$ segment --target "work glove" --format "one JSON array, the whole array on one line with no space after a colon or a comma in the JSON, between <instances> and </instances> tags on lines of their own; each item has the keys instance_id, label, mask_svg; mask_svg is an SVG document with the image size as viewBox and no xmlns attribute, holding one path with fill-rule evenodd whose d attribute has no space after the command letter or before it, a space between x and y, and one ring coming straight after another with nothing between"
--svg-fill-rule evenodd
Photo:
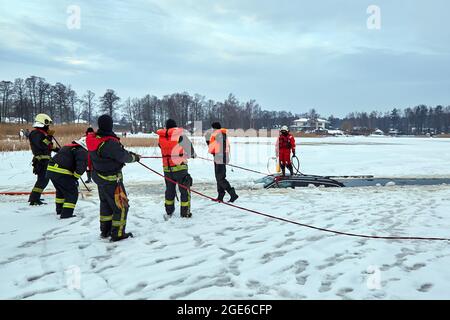
<instances>
[{"instance_id":1,"label":"work glove","mask_svg":"<svg viewBox=\"0 0 450 320\"><path fill-rule=\"evenodd\" d=\"M60 150L60 148L58 147L54 147L52 150L53 152L58 153Z\"/></svg>"},{"instance_id":2,"label":"work glove","mask_svg":"<svg viewBox=\"0 0 450 320\"><path fill-rule=\"evenodd\" d=\"M47 132L48 136L54 136L55 130L48 130Z\"/></svg>"},{"instance_id":3,"label":"work glove","mask_svg":"<svg viewBox=\"0 0 450 320\"><path fill-rule=\"evenodd\" d=\"M292 150L292 153L293 157L296 157L296 153L295 150Z\"/></svg>"},{"instance_id":4,"label":"work glove","mask_svg":"<svg viewBox=\"0 0 450 320\"><path fill-rule=\"evenodd\" d=\"M130 152L134 159L134 162L139 162L141 158L141 156L135 153L131 152Z\"/></svg>"}]
</instances>

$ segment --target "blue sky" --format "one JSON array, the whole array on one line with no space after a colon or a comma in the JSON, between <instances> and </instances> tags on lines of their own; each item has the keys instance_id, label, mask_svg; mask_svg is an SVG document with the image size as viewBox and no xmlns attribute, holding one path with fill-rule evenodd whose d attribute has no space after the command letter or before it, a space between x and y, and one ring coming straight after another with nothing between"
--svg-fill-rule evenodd
<instances>
[{"instance_id":1,"label":"blue sky","mask_svg":"<svg viewBox=\"0 0 450 320\"><path fill-rule=\"evenodd\" d=\"M450 9L450 2L443 0L426 1L386 0L322 0L316 1L214 0L62 1L0 0L0 79L12 80L17 77L41 76L53 83L58 81L72 86L80 93L90 88L99 95L109 88L114 88L122 98L143 96L148 93L160 96L175 92L199 93L216 100L224 100L231 91L241 100L256 99L264 108L278 110L284 109L299 113L315 108L323 115L343 116L351 111L386 110L395 107L403 108L423 103L431 105L450 105L450 31L447 20ZM367 23L369 5L378 5L381 10L381 30L368 30ZM68 29L66 23L69 16L66 9L71 5L77 5L81 10L81 29Z\"/></svg>"}]
</instances>

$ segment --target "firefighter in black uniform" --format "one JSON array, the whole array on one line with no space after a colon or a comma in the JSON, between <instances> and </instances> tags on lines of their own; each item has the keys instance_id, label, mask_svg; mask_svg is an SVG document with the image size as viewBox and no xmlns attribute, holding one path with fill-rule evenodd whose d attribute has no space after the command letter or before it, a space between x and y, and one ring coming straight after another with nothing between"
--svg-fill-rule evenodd
<instances>
[{"instance_id":1,"label":"firefighter in black uniform","mask_svg":"<svg viewBox=\"0 0 450 320\"><path fill-rule=\"evenodd\" d=\"M28 201L32 205L40 205L44 204L41 199L41 195L48 184L49 180L46 176L46 171L48 163L51 157L51 151L58 152L59 148L55 147L52 142L54 131L49 129L49 127L52 123L52 119L46 114L38 114L35 119L35 123L33 124L34 130L31 131L29 135L30 146L33 154L33 173L37 176L37 180L33 188Z\"/></svg>"},{"instance_id":2,"label":"firefighter in black uniform","mask_svg":"<svg viewBox=\"0 0 450 320\"><path fill-rule=\"evenodd\" d=\"M89 152L89 156L93 166L92 178L98 187L100 202L100 223L101 237L106 238L111 237L111 241L118 241L133 236L132 233L125 233L128 210L128 200L123 182L122 169L126 163L139 162L140 156L134 153L125 150L119 139L113 131L113 119L108 115L101 115L98 120L98 129L95 135L88 135L86 141Z\"/></svg>"},{"instance_id":3,"label":"firefighter in black uniform","mask_svg":"<svg viewBox=\"0 0 450 320\"><path fill-rule=\"evenodd\" d=\"M208 148L208 152L214 156L214 164L218 195L217 200L223 202L226 192L228 192L230 196L229 202L235 202L239 197L226 178L226 167L229 162L230 156L230 146L227 134L227 129L223 128L219 122L215 122L211 124L213 132L208 132L205 137Z\"/></svg>"},{"instance_id":4,"label":"firefighter in black uniform","mask_svg":"<svg viewBox=\"0 0 450 320\"><path fill-rule=\"evenodd\" d=\"M78 180L86 170L87 164L87 155L86 138L84 137L79 140L75 141L71 144L65 145L49 162L47 169L47 176L52 182L56 190L56 199L55 197L56 211L61 219L65 219L75 217L73 214L78 198Z\"/></svg>"}]
</instances>

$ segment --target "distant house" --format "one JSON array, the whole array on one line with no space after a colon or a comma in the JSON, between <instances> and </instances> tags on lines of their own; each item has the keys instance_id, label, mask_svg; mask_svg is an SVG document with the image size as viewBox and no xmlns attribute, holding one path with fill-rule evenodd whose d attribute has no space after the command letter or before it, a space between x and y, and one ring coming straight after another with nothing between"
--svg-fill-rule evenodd
<instances>
[{"instance_id":1,"label":"distant house","mask_svg":"<svg viewBox=\"0 0 450 320\"><path fill-rule=\"evenodd\" d=\"M329 135L334 136L345 136L345 134L342 130L334 129L332 130L328 129L327 132Z\"/></svg>"},{"instance_id":2,"label":"distant house","mask_svg":"<svg viewBox=\"0 0 450 320\"><path fill-rule=\"evenodd\" d=\"M27 123L27 120L23 119L24 118L10 117L5 117L7 118L3 118L2 121L6 123L13 123L17 124L22 123Z\"/></svg>"},{"instance_id":3,"label":"distant house","mask_svg":"<svg viewBox=\"0 0 450 320\"><path fill-rule=\"evenodd\" d=\"M317 118L319 119L299 118L301 119L294 120L294 125L290 127L292 130L297 131L304 131L302 132L310 131L308 132L315 131L326 131L326 128L329 122L328 120Z\"/></svg>"},{"instance_id":4,"label":"distant house","mask_svg":"<svg viewBox=\"0 0 450 320\"><path fill-rule=\"evenodd\" d=\"M376 129L372 134L372 135L379 136L384 136L384 132L381 130L380 129Z\"/></svg>"},{"instance_id":5,"label":"distant house","mask_svg":"<svg viewBox=\"0 0 450 320\"><path fill-rule=\"evenodd\" d=\"M389 135L391 136L395 136L399 135L399 131L395 129L390 129L389 131Z\"/></svg>"}]
</instances>

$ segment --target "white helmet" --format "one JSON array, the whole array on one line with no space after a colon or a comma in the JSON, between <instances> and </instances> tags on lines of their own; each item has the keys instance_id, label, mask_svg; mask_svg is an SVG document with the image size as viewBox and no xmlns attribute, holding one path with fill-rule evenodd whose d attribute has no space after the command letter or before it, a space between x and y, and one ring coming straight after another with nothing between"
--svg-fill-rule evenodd
<instances>
[{"instance_id":1,"label":"white helmet","mask_svg":"<svg viewBox=\"0 0 450 320\"><path fill-rule=\"evenodd\" d=\"M50 125L53 123L51 118L46 114L37 114L35 118L35 123L34 121L33 127L42 128L46 126Z\"/></svg>"},{"instance_id":2,"label":"white helmet","mask_svg":"<svg viewBox=\"0 0 450 320\"><path fill-rule=\"evenodd\" d=\"M74 141L74 142L82 147L86 150L88 150L86 142L86 137L82 137L79 139Z\"/></svg>"},{"instance_id":3,"label":"white helmet","mask_svg":"<svg viewBox=\"0 0 450 320\"><path fill-rule=\"evenodd\" d=\"M289 131L289 130L288 126L285 125L281 127L281 131Z\"/></svg>"}]
</instances>

